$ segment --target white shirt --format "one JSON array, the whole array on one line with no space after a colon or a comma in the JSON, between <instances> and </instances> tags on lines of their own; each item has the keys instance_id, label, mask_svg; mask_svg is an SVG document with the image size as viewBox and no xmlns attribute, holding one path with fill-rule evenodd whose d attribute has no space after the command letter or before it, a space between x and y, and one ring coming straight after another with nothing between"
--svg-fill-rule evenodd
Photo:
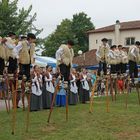
<instances>
[{"instance_id":1,"label":"white shirt","mask_svg":"<svg viewBox=\"0 0 140 140\"><path fill-rule=\"evenodd\" d=\"M55 89L53 84L52 81L52 76L49 72L49 78L45 77L46 85L46 90L50 92L50 93L54 93Z\"/></svg>"},{"instance_id":2,"label":"white shirt","mask_svg":"<svg viewBox=\"0 0 140 140\"><path fill-rule=\"evenodd\" d=\"M61 57L64 51L63 48L59 48L56 52L55 56L56 58L56 60L61 61Z\"/></svg>"},{"instance_id":3,"label":"white shirt","mask_svg":"<svg viewBox=\"0 0 140 140\"><path fill-rule=\"evenodd\" d=\"M39 79L36 74L35 72L35 76L32 80L32 89L31 87L32 91L32 94L39 96L42 94L42 91L40 87L41 86L40 83L42 80L42 75L40 75ZM36 83L36 84L35 85L35 83Z\"/></svg>"},{"instance_id":4,"label":"white shirt","mask_svg":"<svg viewBox=\"0 0 140 140\"><path fill-rule=\"evenodd\" d=\"M130 52L132 56L136 58L137 51L136 48L133 48Z\"/></svg>"},{"instance_id":5,"label":"white shirt","mask_svg":"<svg viewBox=\"0 0 140 140\"><path fill-rule=\"evenodd\" d=\"M115 54L116 53L112 50L109 50L108 56L109 58L116 59Z\"/></svg>"},{"instance_id":6,"label":"white shirt","mask_svg":"<svg viewBox=\"0 0 140 140\"><path fill-rule=\"evenodd\" d=\"M13 43L11 43L12 41L11 42L7 41L4 43L5 47L10 48L8 49L12 50L12 54L14 58L17 58L17 54L15 49L16 45ZM12 38L8 37L8 40L12 40Z\"/></svg>"},{"instance_id":7,"label":"white shirt","mask_svg":"<svg viewBox=\"0 0 140 140\"><path fill-rule=\"evenodd\" d=\"M82 83L83 90L84 89L89 90L89 85L87 79L87 75L83 75L83 79L80 81L85 83Z\"/></svg>"},{"instance_id":8,"label":"white shirt","mask_svg":"<svg viewBox=\"0 0 140 140\"><path fill-rule=\"evenodd\" d=\"M19 58L19 53L22 49L23 45L22 47L22 42L20 41L19 40L18 44L14 49L14 50L16 54L17 58ZM26 41L27 43L28 49L32 48L31 47L28 41ZM36 58L36 54L34 52L33 57L34 58Z\"/></svg>"},{"instance_id":9,"label":"white shirt","mask_svg":"<svg viewBox=\"0 0 140 140\"><path fill-rule=\"evenodd\" d=\"M78 94L78 88L76 84L76 76L72 74L72 80L70 80L70 91L76 94L77 92Z\"/></svg>"}]
</instances>

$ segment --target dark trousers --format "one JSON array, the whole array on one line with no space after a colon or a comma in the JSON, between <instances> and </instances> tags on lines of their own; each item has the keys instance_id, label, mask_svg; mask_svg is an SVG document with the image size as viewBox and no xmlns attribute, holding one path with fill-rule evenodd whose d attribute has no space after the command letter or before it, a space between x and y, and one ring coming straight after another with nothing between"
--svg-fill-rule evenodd
<instances>
[{"instance_id":1,"label":"dark trousers","mask_svg":"<svg viewBox=\"0 0 140 140\"><path fill-rule=\"evenodd\" d=\"M27 79L27 82L30 78L30 64L19 64L20 71L19 74L19 80L22 80L22 76L25 75Z\"/></svg>"},{"instance_id":2,"label":"dark trousers","mask_svg":"<svg viewBox=\"0 0 140 140\"><path fill-rule=\"evenodd\" d=\"M130 78L138 78L138 67L136 62L130 60L129 63L129 70Z\"/></svg>"},{"instance_id":3,"label":"dark trousers","mask_svg":"<svg viewBox=\"0 0 140 140\"><path fill-rule=\"evenodd\" d=\"M64 79L64 81L69 81L70 71L70 65L67 66L66 64L61 64L59 65L60 71L60 72L62 75Z\"/></svg>"},{"instance_id":4,"label":"dark trousers","mask_svg":"<svg viewBox=\"0 0 140 140\"><path fill-rule=\"evenodd\" d=\"M98 75L99 77L102 70L103 70L104 75L108 74L107 73L107 66L106 62L101 62L100 60L99 65L98 71Z\"/></svg>"},{"instance_id":5,"label":"dark trousers","mask_svg":"<svg viewBox=\"0 0 140 140\"><path fill-rule=\"evenodd\" d=\"M116 64L116 70L117 74L121 74L121 71L122 63L118 63L120 64Z\"/></svg>"},{"instance_id":6,"label":"dark trousers","mask_svg":"<svg viewBox=\"0 0 140 140\"><path fill-rule=\"evenodd\" d=\"M8 74L12 74L16 73L17 69L17 59L15 58L9 57L8 63L9 62L8 70Z\"/></svg>"},{"instance_id":7,"label":"dark trousers","mask_svg":"<svg viewBox=\"0 0 140 140\"><path fill-rule=\"evenodd\" d=\"M0 58L0 75L3 75L4 68L5 66L4 59Z\"/></svg>"},{"instance_id":8,"label":"dark trousers","mask_svg":"<svg viewBox=\"0 0 140 140\"><path fill-rule=\"evenodd\" d=\"M123 64L122 62L121 67L121 71L122 75L124 73L126 73L127 68L127 64Z\"/></svg>"},{"instance_id":9,"label":"dark trousers","mask_svg":"<svg viewBox=\"0 0 140 140\"><path fill-rule=\"evenodd\" d=\"M112 64L110 65L111 67L110 72L111 74L115 74L117 72L116 69L116 65Z\"/></svg>"}]
</instances>

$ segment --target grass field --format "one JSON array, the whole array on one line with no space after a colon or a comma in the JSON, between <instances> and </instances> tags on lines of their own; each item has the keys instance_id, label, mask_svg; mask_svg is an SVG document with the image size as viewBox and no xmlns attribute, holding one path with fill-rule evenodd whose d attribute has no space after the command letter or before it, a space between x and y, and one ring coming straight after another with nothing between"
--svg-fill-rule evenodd
<instances>
[{"instance_id":1,"label":"grass field","mask_svg":"<svg viewBox=\"0 0 140 140\"><path fill-rule=\"evenodd\" d=\"M89 104L80 104L76 106L69 106L69 120L67 123L65 120L65 108L55 108L53 112L50 124L47 124L47 119L49 111L47 110L36 112L30 113L30 126L28 134L25 131L26 112L23 112L20 108L17 113L16 134L11 136L11 115L12 114L8 115L5 110L0 112L0 140L140 140L140 107L138 103L137 94L133 94L129 95L128 104L128 109L125 108L125 96L121 95L117 96L117 101L115 102L110 101L110 113L106 113L106 106L105 97L95 98L94 103L94 110L92 114L89 113Z\"/></svg>"}]
</instances>

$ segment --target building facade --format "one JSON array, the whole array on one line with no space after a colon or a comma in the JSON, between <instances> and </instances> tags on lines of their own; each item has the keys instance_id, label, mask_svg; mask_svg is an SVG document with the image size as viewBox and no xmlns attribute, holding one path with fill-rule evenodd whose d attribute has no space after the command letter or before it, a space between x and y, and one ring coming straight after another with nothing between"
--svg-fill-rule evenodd
<instances>
[{"instance_id":1,"label":"building facade","mask_svg":"<svg viewBox=\"0 0 140 140\"><path fill-rule=\"evenodd\" d=\"M89 36L89 50L96 49L101 45L101 40L102 38L106 38L110 41L108 41L109 45L122 45L126 47L130 47L129 46L134 44L136 40L137 41L140 41L140 20L135 21L123 22L121 24L121 22L117 20L115 24L113 25L108 26L101 28L93 30L91 30L87 32Z\"/></svg>"}]
</instances>

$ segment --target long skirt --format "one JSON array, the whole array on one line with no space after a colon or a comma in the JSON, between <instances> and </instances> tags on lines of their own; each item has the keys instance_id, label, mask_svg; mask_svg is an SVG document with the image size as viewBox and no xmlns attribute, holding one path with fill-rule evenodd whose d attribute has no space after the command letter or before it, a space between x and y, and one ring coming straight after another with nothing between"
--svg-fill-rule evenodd
<instances>
[{"instance_id":1,"label":"long skirt","mask_svg":"<svg viewBox=\"0 0 140 140\"><path fill-rule=\"evenodd\" d=\"M57 106L61 107L66 106L66 95L57 95L56 98L56 106Z\"/></svg>"},{"instance_id":2,"label":"long skirt","mask_svg":"<svg viewBox=\"0 0 140 140\"><path fill-rule=\"evenodd\" d=\"M42 95L42 105L43 109L50 109L51 105L52 99L53 94L49 92L46 90L46 86L43 86Z\"/></svg>"},{"instance_id":3,"label":"long skirt","mask_svg":"<svg viewBox=\"0 0 140 140\"><path fill-rule=\"evenodd\" d=\"M78 94L76 92L76 94L72 92L70 92L68 97L69 105L76 105L78 102Z\"/></svg>"},{"instance_id":4,"label":"long skirt","mask_svg":"<svg viewBox=\"0 0 140 140\"><path fill-rule=\"evenodd\" d=\"M80 87L79 99L80 103L86 103L86 101L89 101L89 91L85 89L82 88L82 84Z\"/></svg>"},{"instance_id":5,"label":"long skirt","mask_svg":"<svg viewBox=\"0 0 140 140\"><path fill-rule=\"evenodd\" d=\"M42 109L42 95L38 96L34 94L31 94L30 107L30 111L38 111Z\"/></svg>"},{"instance_id":6,"label":"long skirt","mask_svg":"<svg viewBox=\"0 0 140 140\"><path fill-rule=\"evenodd\" d=\"M57 94L56 99L56 106L62 107L60 106L66 106L66 93L65 89L61 88Z\"/></svg>"}]
</instances>

